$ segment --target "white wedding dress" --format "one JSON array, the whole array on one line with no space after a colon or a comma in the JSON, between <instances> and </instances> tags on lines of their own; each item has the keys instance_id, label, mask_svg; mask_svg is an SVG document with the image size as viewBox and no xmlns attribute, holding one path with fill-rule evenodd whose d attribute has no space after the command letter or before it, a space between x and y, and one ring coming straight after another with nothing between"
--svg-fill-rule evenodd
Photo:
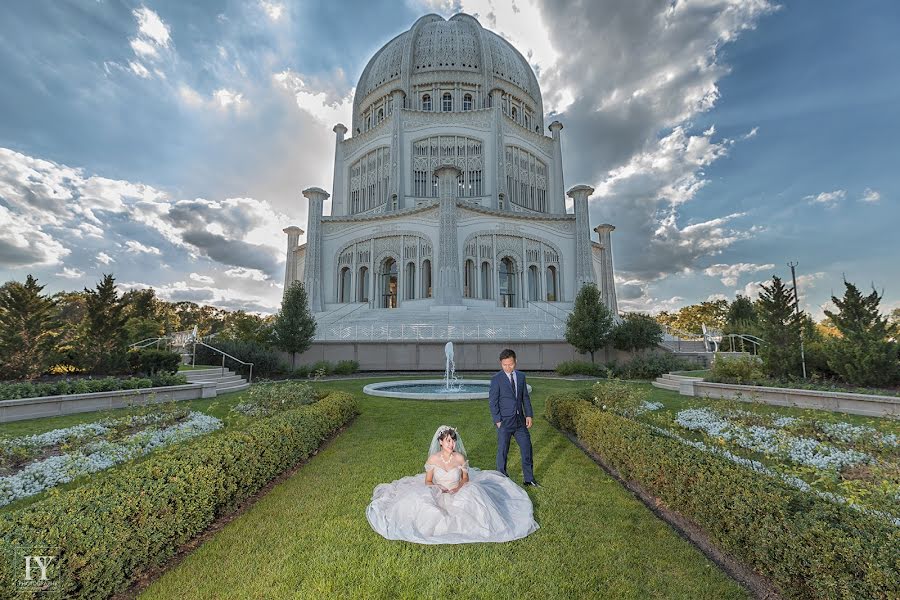
<instances>
[{"instance_id":1,"label":"white wedding dress","mask_svg":"<svg viewBox=\"0 0 900 600\"><path fill-rule=\"evenodd\" d=\"M367 518L374 530L387 539L408 541L423 544L452 544L478 542L505 542L525 537L539 528L534 520L532 503L526 491L498 471L469 468L467 461L464 466L446 470L439 466L425 464L426 471L434 469L433 482L452 490L457 485L465 468L470 480L455 493L445 493L437 486L426 486L424 474L405 477L390 483L377 485L373 493L373 498L366 511Z\"/></svg>"}]
</instances>

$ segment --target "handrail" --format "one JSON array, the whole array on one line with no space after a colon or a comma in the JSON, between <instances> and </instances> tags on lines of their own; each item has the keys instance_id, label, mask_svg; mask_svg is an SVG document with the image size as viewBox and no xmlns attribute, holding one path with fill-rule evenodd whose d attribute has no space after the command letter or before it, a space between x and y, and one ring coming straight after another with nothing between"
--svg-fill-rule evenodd
<instances>
[{"instance_id":1,"label":"handrail","mask_svg":"<svg viewBox=\"0 0 900 600\"><path fill-rule=\"evenodd\" d=\"M248 381L248 383L252 383L252 374L254 363L250 362L246 362L222 351L203 342L194 340L194 343L204 346L218 353L222 354L222 376L224 376L225 368L225 358L227 357L241 364L250 366Z\"/></svg>"},{"instance_id":2,"label":"handrail","mask_svg":"<svg viewBox=\"0 0 900 600\"><path fill-rule=\"evenodd\" d=\"M544 312L554 319L563 323L567 323L562 318L552 313L544 307L542 306L540 301L529 301L529 306L540 310ZM558 311L561 310L555 307L553 307Z\"/></svg>"},{"instance_id":3,"label":"handrail","mask_svg":"<svg viewBox=\"0 0 900 600\"><path fill-rule=\"evenodd\" d=\"M166 340L171 339L167 336L162 337L152 338L147 338L131 344L129 344L128 348L136 348L134 347L144 348L154 343L158 343L162 340Z\"/></svg>"}]
</instances>

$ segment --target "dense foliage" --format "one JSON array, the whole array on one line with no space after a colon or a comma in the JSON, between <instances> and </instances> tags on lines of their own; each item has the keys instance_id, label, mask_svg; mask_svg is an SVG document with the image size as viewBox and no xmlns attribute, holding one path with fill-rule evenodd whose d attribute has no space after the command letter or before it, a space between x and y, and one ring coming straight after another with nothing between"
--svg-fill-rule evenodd
<instances>
[{"instance_id":1,"label":"dense foliage","mask_svg":"<svg viewBox=\"0 0 900 600\"><path fill-rule=\"evenodd\" d=\"M576 296L573 312L567 317L565 337L566 341L574 347L581 353L589 353L593 364L595 352L607 346L613 327L613 316L602 300L600 292L596 285L583 285Z\"/></svg>"}]
</instances>

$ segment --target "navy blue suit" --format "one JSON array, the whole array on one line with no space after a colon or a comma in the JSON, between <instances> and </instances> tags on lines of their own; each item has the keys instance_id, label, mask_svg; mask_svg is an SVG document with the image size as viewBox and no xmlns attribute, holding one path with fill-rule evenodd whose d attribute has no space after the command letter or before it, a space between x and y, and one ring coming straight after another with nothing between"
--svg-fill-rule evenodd
<instances>
[{"instance_id":1,"label":"navy blue suit","mask_svg":"<svg viewBox=\"0 0 900 600\"><path fill-rule=\"evenodd\" d=\"M492 377L489 395L489 405L493 424L501 423L497 429L498 443L496 462L497 470L506 475L506 466L511 436L515 438L521 453L524 482L534 481L531 438L525 423L525 417L534 417L524 374L514 370L516 392L507 374L502 370Z\"/></svg>"}]
</instances>

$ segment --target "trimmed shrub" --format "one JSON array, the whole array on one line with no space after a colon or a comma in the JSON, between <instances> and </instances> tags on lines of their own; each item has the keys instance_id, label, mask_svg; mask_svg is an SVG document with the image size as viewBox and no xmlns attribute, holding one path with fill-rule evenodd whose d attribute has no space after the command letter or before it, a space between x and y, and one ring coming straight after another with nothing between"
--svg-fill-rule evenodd
<instances>
[{"instance_id":1,"label":"trimmed shrub","mask_svg":"<svg viewBox=\"0 0 900 600\"><path fill-rule=\"evenodd\" d=\"M623 379L654 379L664 374L676 371L696 369L700 366L693 361L677 357L669 353L660 353L635 356L628 362L623 365L608 365L611 376Z\"/></svg>"},{"instance_id":2,"label":"trimmed shrub","mask_svg":"<svg viewBox=\"0 0 900 600\"><path fill-rule=\"evenodd\" d=\"M0 555L0 589L16 591L12 582L21 577L19 562L7 555L17 548L57 547L58 556L54 563L62 598L105 598L122 591L131 581L148 569L164 562L182 545L207 528L219 516L227 512L291 466L315 453L324 439L358 413L357 403L348 393L334 392L320 402L251 422L246 428L213 434L159 452L142 461L125 466L112 473L98 475L81 486L55 493L29 506L0 515ZM32 597L28 590L21 590L19 597Z\"/></svg>"},{"instance_id":3,"label":"trimmed shrub","mask_svg":"<svg viewBox=\"0 0 900 600\"><path fill-rule=\"evenodd\" d=\"M765 374L762 369L761 361L757 357L753 356L727 357L717 354L714 359L709 376L705 377L707 381L720 383L743 384L757 384L765 379Z\"/></svg>"},{"instance_id":4,"label":"trimmed shrub","mask_svg":"<svg viewBox=\"0 0 900 600\"><path fill-rule=\"evenodd\" d=\"M148 348L129 352L128 361L133 371L139 372L151 376L158 374L167 373L173 374L177 373L181 362L181 355L175 352Z\"/></svg>"},{"instance_id":5,"label":"trimmed shrub","mask_svg":"<svg viewBox=\"0 0 900 600\"><path fill-rule=\"evenodd\" d=\"M611 379L603 381L598 381L592 388L592 396L590 400L594 405L603 410L607 410L625 415L630 414L635 414L649 396L646 390L617 379Z\"/></svg>"},{"instance_id":6,"label":"trimmed shrub","mask_svg":"<svg viewBox=\"0 0 900 600\"><path fill-rule=\"evenodd\" d=\"M556 368L556 373L563 376L576 374L600 377L605 377L607 372L604 366L593 363L581 361L563 361L558 364Z\"/></svg>"},{"instance_id":7,"label":"trimmed shrub","mask_svg":"<svg viewBox=\"0 0 900 600\"><path fill-rule=\"evenodd\" d=\"M254 377L268 378L277 375L289 372L289 368L272 348L257 342L229 340L214 340L211 344L222 351L248 363L254 363L253 372ZM196 362L198 364L218 365L222 363L222 355L204 346L198 344ZM249 372L249 367L227 358L225 358L225 366L246 377Z\"/></svg>"},{"instance_id":8,"label":"trimmed shrub","mask_svg":"<svg viewBox=\"0 0 900 600\"><path fill-rule=\"evenodd\" d=\"M141 389L156 387L161 387L186 384L188 380L182 375L174 375L166 373L149 378L133 378L121 379L110 377L98 379L78 379L44 383L14 383L0 384L0 400L5 400L49 396L99 392L106 391Z\"/></svg>"},{"instance_id":9,"label":"trimmed shrub","mask_svg":"<svg viewBox=\"0 0 900 600\"><path fill-rule=\"evenodd\" d=\"M900 530L886 520L790 487L784 482L655 432L648 425L595 408L590 402L557 393L548 397L546 417L559 427L575 433L582 445L597 453L625 479L637 481L668 506L701 526L717 546L769 577L790 598L841 598L882 599L895 598L900 585Z\"/></svg>"}]
</instances>

